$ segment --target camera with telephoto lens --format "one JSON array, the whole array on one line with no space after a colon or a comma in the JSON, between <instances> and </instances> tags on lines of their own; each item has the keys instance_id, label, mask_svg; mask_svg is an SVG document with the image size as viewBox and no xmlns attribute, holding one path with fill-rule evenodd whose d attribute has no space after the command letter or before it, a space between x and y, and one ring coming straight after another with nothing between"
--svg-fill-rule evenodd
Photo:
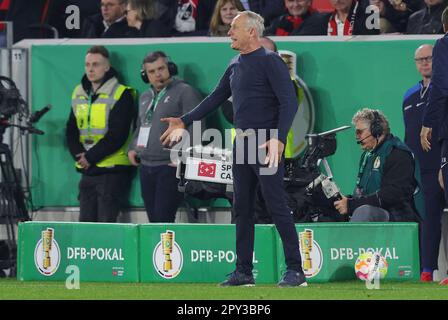
<instances>
[{"instance_id":1,"label":"camera with telephoto lens","mask_svg":"<svg viewBox=\"0 0 448 320\"><path fill-rule=\"evenodd\" d=\"M0 75L0 117L6 119L7 119L16 114L20 116L28 116L28 111L27 105L21 96L20 93L15 84L11 79Z\"/></svg>"},{"instance_id":2,"label":"camera with telephoto lens","mask_svg":"<svg viewBox=\"0 0 448 320\"><path fill-rule=\"evenodd\" d=\"M293 212L295 222L340 222L345 221L345 217L341 216L334 206L334 202L342 198L338 187L332 179L332 174L326 158L334 154L337 148L336 135L337 132L351 128L348 126L343 126L332 130L316 134L309 134L306 136L308 145L302 157L285 160L285 187L288 198L288 204ZM326 171L326 175L321 172L320 166L323 162Z\"/></svg>"}]
</instances>

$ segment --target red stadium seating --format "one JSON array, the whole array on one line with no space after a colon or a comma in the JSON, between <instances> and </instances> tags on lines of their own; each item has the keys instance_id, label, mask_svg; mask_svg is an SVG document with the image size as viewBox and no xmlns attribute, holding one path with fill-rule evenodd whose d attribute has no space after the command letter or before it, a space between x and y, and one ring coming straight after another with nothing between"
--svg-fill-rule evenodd
<instances>
[{"instance_id":1,"label":"red stadium seating","mask_svg":"<svg viewBox=\"0 0 448 320\"><path fill-rule=\"evenodd\" d=\"M321 12L330 12L334 10L334 9L331 5L329 0L313 0L312 7L317 10Z\"/></svg>"}]
</instances>

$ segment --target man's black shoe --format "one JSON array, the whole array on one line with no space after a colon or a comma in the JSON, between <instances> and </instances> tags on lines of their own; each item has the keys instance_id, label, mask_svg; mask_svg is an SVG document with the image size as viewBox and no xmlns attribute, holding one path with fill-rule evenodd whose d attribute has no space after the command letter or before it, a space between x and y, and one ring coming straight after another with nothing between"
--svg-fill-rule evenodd
<instances>
[{"instance_id":1,"label":"man's black shoe","mask_svg":"<svg viewBox=\"0 0 448 320\"><path fill-rule=\"evenodd\" d=\"M297 287L295 286L306 287L307 285L306 278L303 272L298 272L294 270L288 270L283 274L282 278L278 284L278 286L283 287Z\"/></svg>"},{"instance_id":2,"label":"man's black shoe","mask_svg":"<svg viewBox=\"0 0 448 320\"><path fill-rule=\"evenodd\" d=\"M245 274L236 270L234 271L228 275L228 279L221 283L220 286L255 286L255 282L252 274L250 275Z\"/></svg>"}]
</instances>

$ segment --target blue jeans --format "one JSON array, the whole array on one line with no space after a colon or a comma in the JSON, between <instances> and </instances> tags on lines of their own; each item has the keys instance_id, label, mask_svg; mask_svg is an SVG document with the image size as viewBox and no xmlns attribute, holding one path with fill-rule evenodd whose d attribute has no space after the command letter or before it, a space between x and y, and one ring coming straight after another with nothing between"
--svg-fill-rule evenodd
<instances>
[{"instance_id":1,"label":"blue jeans","mask_svg":"<svg viewBox=\"0 0 448 320\"><path fill-rule=\"evenodd\" d=\"M379 207L377 207L369 205L363 205L354 210L354 211L350 220L350 222L388 222L390 217L389 216L389 212Z\"/></svg>"},{"instance_id":2,"label":"blue jeans","mask_svg":"<svg viewBox=\"0 0 448 320\"><path fill-rule=\"evenodd\" d=\"M148 220L153 223L169 223L174 222L177 210L183 199L183 193L178 191L178 180L175 176L177 168L166 165L150 167L152 166L140 165L140 172L141 194L143 199L146 211L148 216Z\"/></svg>"}]
</instances>

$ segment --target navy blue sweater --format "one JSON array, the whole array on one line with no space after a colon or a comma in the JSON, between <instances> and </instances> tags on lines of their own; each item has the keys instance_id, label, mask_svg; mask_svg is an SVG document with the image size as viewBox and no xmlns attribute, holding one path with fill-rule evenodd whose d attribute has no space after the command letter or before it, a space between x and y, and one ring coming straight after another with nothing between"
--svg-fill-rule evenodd
<instances>
[{"instance_id":1,"label":"navy blue sweater","mask_svg":"<svg viewBox=\"0 0 448 320\"><path fill-rule=\"evenodd\" d=\"M403 113L405 128L405 143L408 145L415 155L420 165L422 172L433 171L438 171L440 167L440 147L438 143L438 125L434 125L432 133L431 144L432 148L429 152L425 152L422 147L420 141L420 133L423 119L423 115L428 106L427 107L428 98L432 89L432 85L430 83L429 88L424 88L421 81L407 91L403 99Z\"/></svg>"},{"instance_id":2,"label":"navy blue sweater","mask_svg":"<svg viewBox=\"0 0 448 320\"><path fill-rule=\"evenodd\" d=\"M279 55L264 48L260 48L250 53L239 55L233 58L224 74L215 88L196 108L181 117L182 121L187 125L194 121L201 119L206 115L217 108L232 95L233 101L234 124L236 128L244 130L249 129L273 129L278 128L278 139L285 144L287 134L290 128L297 110L297 99L287 66Z\"/></svg>"},{"instance_id":3,"label":"navy blue sweater","mask_svg":"<svg viewBox=\"0 0 448 320\"><path fill-rule=\"evenodd\" d=\"M448 139L448 34L445 34L445 36L437 41L433 51L433 59L432 68L433 72L431 80L432 87L429 99L428 107L422 124L426 127L433 128L439 124L439 139Z\"/></svg>"}]
</instances>

